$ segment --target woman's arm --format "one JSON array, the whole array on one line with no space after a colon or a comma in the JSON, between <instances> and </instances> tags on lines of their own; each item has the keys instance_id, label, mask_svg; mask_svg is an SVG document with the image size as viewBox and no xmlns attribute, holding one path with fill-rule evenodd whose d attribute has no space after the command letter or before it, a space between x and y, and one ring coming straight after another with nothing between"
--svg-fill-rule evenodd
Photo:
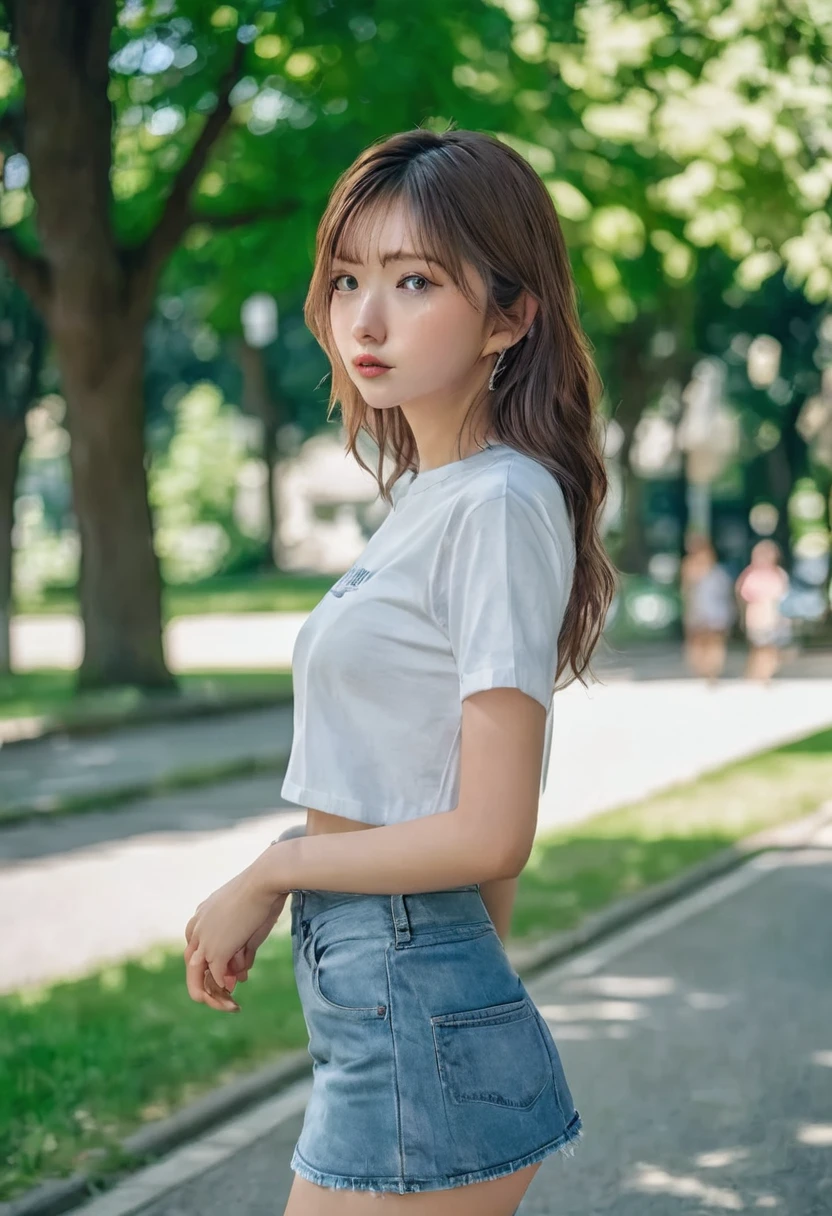
<instances>
[{"instance_id":1,"label":"woman's arm","mask_svg":"<svg viewBox=\"0 0 832 1216\"><path fill-rule=\"evenodd\" d=\"M314 834L278 842L259 856L253 864L259 889L276 893L298 888L382 894L425 892L450 888L507 876L511 866L501 838L477 829L477 825L458 808L444 813L358 832Z\"/></svg>"},{"instance_id":2,"label":"woman's arm","mask_svg":"<svg viewBox=\"0 0 832 1216\"><path fill-rule=\"evenodd\" d=\"M460 794L458 806L450 811L358 832L311 835L282 841L268 848L253 862L250 875L259 891L275 893L299 888L385 894L425 892L512 878L520 873L530 854L535 835L546 716L544 705L516 688L493 688L476 693L463 700L460 766Z\"/></svg>"},{"instance_id":3,"label":"woman's arm","mask_svg":"<svg viewBox=\"0 0 832 1216\"><path fill-rule=\"evenodd\" d=\"M513 906L515 901L518 881L517 876L503 879L494 879L481 884L480 892L489 915L501 940L505 944L510 931Z\"/></svg>"},{"instance_id":4,"label":"woman's arm","mask_svg":"<svg viewBox=\"0 0 832 1216\"><path fill-rule=\"evenodd\" d=\"M518 878L514 877L503 879L492 879L481 883L481 896L499 937L505 943L510 931L512 910L516 895ZM306 835L306 824L300 824L285 830L273 843Z\"/></svg>"}]
</instances>

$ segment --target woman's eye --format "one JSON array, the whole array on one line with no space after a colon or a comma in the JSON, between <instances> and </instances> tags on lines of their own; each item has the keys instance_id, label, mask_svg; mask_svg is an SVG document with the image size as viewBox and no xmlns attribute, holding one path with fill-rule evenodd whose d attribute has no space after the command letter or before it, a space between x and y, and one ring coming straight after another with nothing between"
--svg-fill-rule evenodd
<instances>
[{"instance_id":1,"label":"woman's eye","mask_svg":"<svg viewBox=\"0 0 832 1216\"><path fill-rule=\"evenodd\" d=\"M352 292L357 285L357 280L352 274L344 273L332 277L330 281L332 287L337 293ZM398 287L415 281L416 286L410 290L410 294L423 294L431 284L424 276L417 274L411 274L400 280ZM344 287L340 286L342 280L350 280L349 284Z\"/></svg>"}]
</instances>

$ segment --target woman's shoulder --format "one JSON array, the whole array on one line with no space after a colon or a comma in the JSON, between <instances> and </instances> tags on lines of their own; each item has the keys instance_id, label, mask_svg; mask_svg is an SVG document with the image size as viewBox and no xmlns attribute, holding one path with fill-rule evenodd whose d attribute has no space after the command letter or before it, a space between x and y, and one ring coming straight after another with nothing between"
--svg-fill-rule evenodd
<instances>
[{"instance_id":1,"label":"woman's shoulder","mask_svg":"<svg viewBox=\"0 0 832 1216\"><path fill-rule=\"evenodd\" d=\"M495 459L487 465L474 471L459 488L456 509L464 515L488 503L499 504L511 511L514 518L529 515L544 518L559 532L564 529L570 532L569 515L565 496L559 479L548 466L524 452L501 445ZM492 510L500 509L493 505Z\"/></svg>"}]
</instances>

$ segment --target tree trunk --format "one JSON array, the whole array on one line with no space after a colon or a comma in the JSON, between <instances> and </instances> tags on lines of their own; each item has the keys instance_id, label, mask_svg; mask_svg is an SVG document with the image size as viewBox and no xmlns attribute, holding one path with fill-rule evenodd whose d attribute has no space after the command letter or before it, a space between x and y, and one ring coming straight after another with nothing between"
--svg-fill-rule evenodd
<instances>
[{"instance_id":1,"label":"tree trunk","mask_svg":"<svg viewBox=\"0 0 832 1216\"><path fill-rule=\"evenodd\" d=\"M7 417L0 414L0 676L8 675L11 669L10 640L10 627L12 611L12 530L14 515L15 490L20 462L26 436L24 417Z\"/></svg>"},{"instance_id":2,"label":"tree trunk","mask_svg":"<svg viewBox=\"0 0 832 1216\"><path fill-rule=\"evenodd\" d=\"M141 327L126 323L120 328L100 317L95 329L73 347L58 330L55 341L66 395L74 505L82 546L80 601L85 630L85 649L80 674L81 686L133 685L145 688L169 688L175 684L165 665L162 643L161 578L154 548L144 460L143 341ZM99 352L95 332L107 336L105 351ZM100 360L90 360L91 353L100 354Z\"/></svg>"},{"instance_id":3,"label":"tree trunk","mask_svg":"<svg viewBox=\"0 0 832 1216\"><path fill-rule=\"evenodd\" d=\"M87 641L80 679L86 685L131 684L154 689L174 684L165 666L161 636L161 588L146 492L143 425L143 336L161 271L191 221L191 194L232 111L230 96L241 71L246 44L234 39L226 65L213 83L216 102L171 181L157 224L140 243L121 244L116 233L111 183L113 107L109 96L111 46L117 14L115 0L23 0L7 7L24 86L25 141L41 252L32 257L7 241L0 251L44 318L56 348L70 431L74 502L82 544L81 605Z\"/></svg>"},{"instance_id":4,"label":"tree trunk","mask_svg":"<svg viewBox=\"0 0 832 1216\"><path fill-rule=\"evenodd\" d=\"M659 305L651 312L645 312L615 335L612 342L612 362L609 373L610 390L619 403L614 415L624 434L619 457L621 465L624 493L622 539L615 563L626 573L645 573L649 556L644 527L643 510L645 482L631 467L631 455L637 426L646 408L667 383L673 380L684 386L690 377L697 356L687 344L691 323L688 314L690 302L684 298L668 300L665 309ZM668 329L676 335L677 345L671 354L656 359L650 352L650 340L658 328Z\"/></svg>"}]
</instances>

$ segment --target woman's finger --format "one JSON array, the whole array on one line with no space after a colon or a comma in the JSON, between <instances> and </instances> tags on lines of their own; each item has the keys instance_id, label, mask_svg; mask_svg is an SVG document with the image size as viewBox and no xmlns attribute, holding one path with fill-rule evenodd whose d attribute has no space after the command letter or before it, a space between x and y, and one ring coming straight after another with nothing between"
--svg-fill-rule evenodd
<instances>
[{"instance_id":1,"label":"woman's finger","mask_svg":"<svg viewBox=\"0 0 832 1216\"><path fill-rule=\"evenodd\" d=\"M192 999L200 1003L205 1003L206 995L203 982L203 976L207 965L204 958L201 947L196 946L186 964L186 984L188 992Z\"/></svg>"},{"instance_id":2,"label":"woman's finger","mask_svg":"<svg viewBox=\"0 0 832 1216\"><path fill-rule=\"evenodd\" d=\"M221 989L225 989L225 982L228 975L228 966L213 960L213 962L206 960L205 965L208 969L217 985Z\"/></svg>"},{"instance_id":3,"label":"woman's finger","mask_svg":"<svg viewBox=\"0 0 832 1216\"><path fill-rule=\"evenodd\" d=\"M230 995L227 989L218 987L210 971L206 970L203 977L203 982L206 994L211 999L212 1007L227 1011L239 1011L239 1006Z\"/></svg>"},{"instance_id":4,"label":"woman's finger","mask_svg":"<svg viewBox=\"0 0 832 1216\"><path fill-rule=\"evenodd\" d=\"M186 983L190 997L197 1002L202 1003L215 1010L229 1012L238 1011L239 1007L219 985L219 991L214 985L214 978L207 967L202 950L196 947L186 967Z\"/></svg>"}]
</instances>

